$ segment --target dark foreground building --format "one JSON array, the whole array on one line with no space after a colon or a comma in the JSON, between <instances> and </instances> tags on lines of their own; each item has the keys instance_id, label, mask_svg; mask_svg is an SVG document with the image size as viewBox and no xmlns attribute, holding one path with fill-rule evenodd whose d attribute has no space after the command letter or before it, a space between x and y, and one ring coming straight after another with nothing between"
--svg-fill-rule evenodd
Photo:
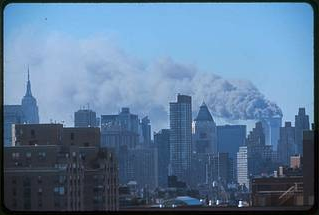
<instances>
[{"instance_id":1,"label":"dark foreground building","mask_svg":"<svg viewBox=\"0 0 319 215\"><path fill-rule=\"evenodd\" d=\"M117 163L113 154L106 148L100 148L100 133L98 128L63 128L63 124L31 124L27 125L15 125L13 134L14 146L4 148L4 203L7 208L14 211L96 211L118 210L118 176Z\"/></svg>"}]
</instances>

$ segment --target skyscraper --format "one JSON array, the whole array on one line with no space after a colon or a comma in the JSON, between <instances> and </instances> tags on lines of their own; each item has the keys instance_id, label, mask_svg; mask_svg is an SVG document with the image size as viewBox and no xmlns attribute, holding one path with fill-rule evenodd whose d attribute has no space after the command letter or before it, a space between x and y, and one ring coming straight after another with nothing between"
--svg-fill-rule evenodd
<instances>
[{"instance_id":1,"label":"skyscraper","mask_svg":"<svg viewBox=\"0 0 319 215\"><path fill-rule=\"evenodd\" d=\"M293 127L291 126L291 122L285 122L285 127L281 127L280 130L280 138L278 142L278 156L279 160L282 164L289 165L290 157L291 156L297 153L297 146L295 140L295 127Z\"/></svg>"},{"instance_id":2,"label":"skyscraper","mask_svg":"<svg viewBox=\"0 0 319 215\"><path fill-rule=\"evenodd\" d=\"M309 130L309 117L305 112L305 108L299 108L298 115L295 115L295 143L297 147L297 149L296 153L303 155L303 140L302 142L303 136L303 131L308 130Z\"/></svg>"},{"instance_id":3,"label":"skyscraper","mask_svg":"<svg viewBox=\"0 0 319 215\"><path fill-rule=\"evenodd\" d=\"M195 123L195 131L194 135L195 149L197 153L210 153L217 154L217 136L216 125L205 103L203 102L198 113L197 117L194 119Z\"/></svg>"},{"instance_id":4,"label":"skyscraper","mask_svg":"<svg viewBox=\"0 0 319 215\"><path fill-rule=\"evenodd\" d=\"M142 140L143 145L148 146L151 144L151 128L150 121L148 117L149 116L145 116L140 122L139 125L141 129L140 130L141 142Z\"/></svg>"},{"instance_id":5,"label":"skyscraper","mask_svg":"<svg viewBox=\"0 0 319 215\"><path fill-rule=\"evenodd\" d=\"M278 144L280 128L282 123L282 117L280 116L275 116L277 117L272 117L263 119L261 120L263 129L265 136L265 144L267 145L271 145L273 149L273 150L277 150L277 144Z\"/></svg>"},{"instance_id":6,"label":"skyscraper","mask_svg":"<svg viewBox=\"0 0 319 215\"><path fill-rule=\"evenodd\" d=\"M168 129L163 129L159 131L160 132L154 134L154 143L157 147L158 151L158 183L160 187L167 187L168 179L168 167L170 159L170 136L169 134L170 130Z\"/></svg>"},{"instance_id":7,"label":"skyscraper","mask_svg":"<svg viewBox=\"0 0 319 215\"><path fill-rule=\"evenodd\" d=\"M22 109L24 116L24 122L28 124L38 124L39 122L38 108L36 99L32 96L31 87L30 76L29 71L29 67L28 69L28 77L26 93L25 95L22 99Z\"/></svg>"},{"instance_id":8,"label":"skyscraper","mask_svg":"<svg viewBox=\"0 0 319 215\"><path fill-rule=\"evenodd\" d=\"M98 125L96 116L96 112L93 111L88 109L83 109L76 111L74 114L74 126L77 127L97 127Z\"/></svg>"},{"instance_id":9,"label":"skyscraper","mask_svg":"<svg viewBox=\"0 0 319 215\"><path fill-rule=\"evenodd\" d=\"M248 153L247 146L243 146L239 147L239 150L237 154L237 182L241 185L245 185L249 190L249 185L248 168Z\"/></svg>"},{"instance_id":10,"label":"skyscraper","mask_svg":"<svg viewBox=\"0 0 319 215\"><path fill-rule=\"evenodd\" d=\"M248 173L254 176L259 175L263 173L268 173L273 172L272 167L273 169L273 164L272 160L273 156L272 146L270 145L266 145L265 142L265 137L263 129L262 124L261 122L257 122L255 126L251 132L249 134L246 140L246 142L248 153Z\"/></svg>"},{"instance_id":11,"label":"skyscraper","mask_svg":"<svg viewBox=\"0 0 319 215\"><path fill-rule=\"evenodd\" d=\"M230 157L234 159L236 159L236 154L238 151L240 146L244 146L245 145L246 131L246 125L226 125L222 126L217 126L217 133L218 151L221 152L228 152Z\"/></svg>"},{"instance_id":12,"label":"skyscraper","mask_svg":"<svg viewBox=\"0 0 319 215\"><path fill-rule=\"evenodd\" d=\"M177 98L177 102L171 102L170 105L170 164L172 175L176 175L180 181L188 182L189 178L188 174L190 170L191 164L191 155L192 133L192 118L191 97L186 95L182 95L178 94Z\"/></svg>"}]
</instances>

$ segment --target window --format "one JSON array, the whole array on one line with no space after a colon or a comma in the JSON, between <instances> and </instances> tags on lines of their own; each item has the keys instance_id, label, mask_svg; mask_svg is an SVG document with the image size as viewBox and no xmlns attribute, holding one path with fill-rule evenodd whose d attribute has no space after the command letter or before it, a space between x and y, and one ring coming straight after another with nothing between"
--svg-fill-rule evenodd
<instances>
[{"instance_id":1,"label":"window","mask_svg":"<svg viewBox=\"0 0 319 215\"><path fill-rule=\"evenodd\" d=\"M74 133L71 133L70 135L70 139L73 140L74 140Z\"/></svg>"},{"instance_id":2,"label":"window","mask_svg":"<svg viewBox=\"0 0 319 215\"><path fill-rule=\"evenodd\" d=\"M46 152L39 152L38 154L38 158L41 160L45 159L46 156Z\"/></svg>"},{"instance_id":3,"label":"window","mask_svg":"<svg viewBox=\"0 0 319 215\"><path fill-rule=\"evenodd\" d=\"M16 160L17 158L18 160L20 155L19 152L15 152L13 153L12 154L12 158Z\"/></svg>"},{"instance_id":4,"label":"window","mask_svg":"<svg viewBox=\"0 0 319 215\"><path fill-rule=\"evenodd\" d=\"M31 129L31 138L35 138L35 130L33 129Z\"/></svg>"},{"instance_id":5,"label":"window","mask_svg":"<svg viewBox=\"0 0 319 215\"><path fill-rule=\"evenodd\" d=\"M37 182L40 184L42 183L42 176L38 176Z\"/></svg>"},{"instance_id":6,"label":"window","mask_svg":"<svg viewBox=\"0 0 319 215\"><path fill-rule=\"evenodd\" d=\"M13 188L12 191L13 196L16 196L17 192L16 193L16 188Z\"/></svg>"},{"instance_id":7,"label":"window","mask_svg":"<svg viewBox=\"0 0 319 215\"><path fill-rule=\"evenodd\" d=\"M31 158L31 152L27 152L26 154L26 158Z\"/></svg>"}]
</instances>

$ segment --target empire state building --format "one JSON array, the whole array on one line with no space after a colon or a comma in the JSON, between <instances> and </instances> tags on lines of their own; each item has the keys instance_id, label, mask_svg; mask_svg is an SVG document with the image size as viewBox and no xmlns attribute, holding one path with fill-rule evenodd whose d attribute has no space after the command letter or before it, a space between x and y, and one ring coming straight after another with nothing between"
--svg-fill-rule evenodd
<instances>
[{"instance_id":1,"label":"empire state building","mask_svg":"<svg viewBox=\"0 0 319 215\"><path fill-rule=\"evenodd\" d=\"M21 107L22 105L22 110L24 117L24 123L31 124L37 124L39 123L39 119L38 108L36 99L32 96L31 89L31 84L30 80L29 67L28 69L28 77L26 93L24 97L22 98L22 102Z\"/></svg>"}]
</instances>

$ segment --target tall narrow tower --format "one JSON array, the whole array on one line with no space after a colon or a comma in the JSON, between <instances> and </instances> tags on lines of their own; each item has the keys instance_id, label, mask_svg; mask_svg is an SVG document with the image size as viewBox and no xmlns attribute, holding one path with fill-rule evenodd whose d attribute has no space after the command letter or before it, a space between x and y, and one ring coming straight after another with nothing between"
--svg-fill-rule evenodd
<instances>
[{"instance_id":1,"label":"tall narrow tower","mask_svg":"<svg viewBox=\"0 0 319 215\"><path fill-rule=\"evenodd\" d=\"M171 174L177 176L180 181L189 182L189 174L191 163L191 154L192 132L192 119L191 100L191 96L183 95L179 94L177 98L177 102L171 102L170 105L170 159Z\"/></svg>"},{"instance_id":2,"label":"tall narrow tower","mask_svg":"<svg viewBox=\"0 0 319 215\"><path fill-rule=\"evenodd\" d=\"M309 116L307 115L306 114L305 108L299 108L298 115L295 115L295 140L297 147L297 153L303 155L303 131L308 130L309 130L310 127L309 122Z\"/></svg>"},{"instance_id":3,"label":"tall narrow tower","mask_svg":"<svg viewBox=\"0 0 319 215\"><path fill-rule=\"evenodd\" d=\"M36 99L32 96L31 87L30 77L29 68L28 69L28 77L26 93L24 97L22 99L22 110L24 117L24 118L23 122L29 124L37 124L39 123L39 119L38 108Z\"/></svg>"}]
</instances>

